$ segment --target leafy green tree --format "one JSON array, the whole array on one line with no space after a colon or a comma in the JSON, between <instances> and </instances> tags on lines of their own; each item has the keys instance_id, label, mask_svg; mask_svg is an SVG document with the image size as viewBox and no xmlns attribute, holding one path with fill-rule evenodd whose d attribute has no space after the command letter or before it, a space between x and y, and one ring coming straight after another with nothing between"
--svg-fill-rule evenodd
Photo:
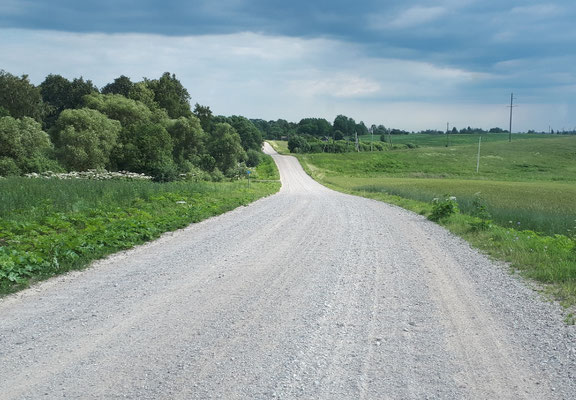
<instances>
[{"instance_id":1,"label":"leafy green tree","mask_svg":"<svg viewBox=\"0 0 576 400\"><path fill-rule=\"evenodd\" d=\"M332 126L326 119L320 118L303 118L298 124L297 130L298 134L306 134L318 137L327 137L332 136Z\"/></svg>"},{"instance_id":2,"label":"leafy green tree","mask_svg":"<svg viewBox=\"0 0 576 400\"><path fill-rule=\"evenodd\" d=\"M30 117L41 123L44 113L44 106L39 88L30 83L27 74L20 77L15 76L3 70L0 70L0 106L9 112L11 116L15 118Z\"/></svg>"},{"instance_id":3,"label":"leafy green tree","mask_svg":"<svg viewBox=\"0 0 576 400\"><path fill-rule=\"evenodd\" d=\"M363 122L360 124L355 123L354 119L347 117L343 115L338 115L334 121L334 130L340 130L344 136L354 136L355 133L364 134L360 132L368 132Z\"/></svg>"},{"instance_id":4,"label":"leafy green tree","mask_svg":"<svg viewBox=\"0 0 576 400\"><path fill-rule=\"evenodd\" d=\"M104 86L101 91L102 94L119 94L124 96L129 97L132 90L135 84L127 77L123 75L115 79L113 83L110 83Z\"/></svg>"},{"instance_id":5,"label":"leafy green tree","mask_svg":"<svg viewBox=\"0 0 576 400\"><path fill-rule=\"evenodd\" d=\"M508 131L501 128L497 127L494 128L491 128L489 131L489 133L505 133Z\"/></svg>"},{"instance_id":6,"label":"leafy green tree","mask_svg":"<svg viewBox=\"0 0 576 400\"><path fill-rule=\"evenodd\" d=\"M349 130L348 116L347 118L346 116L339 114L341 115L337 115L334 121L333 126L334 131L338 131L342 132L342 134L346 136L350 136L352 134Z\"/></svg>"},{"instance_id":7,"label":"leafy green tree","mask_svg":"<svg viewBox=\"0 0 576 400\"><path fill-rule=\"evenodd\" d=\"M333 136L334 140L343 140L344 138L344 134L339 130L335 130Z\"/></svg>"},{"instance_id":8,"label":"leafy green tree","mask_svg":"<svg viewBox=\"0 0 576 400\"><path fill-rule=\"evenodd\" d=\"M53 137L55 138L57 157L67 169L81 171L89 169L109 168L111 152L116 145L121 126L118 121L112 120L96 110L85 108L81 109L72 109L64 110L60 115L53 129Z\"/></svg>"},{"instance_id":9,"label":"leafy green tree","mask_svg":"<svg viewBox=\"0 0 576 400\"><path fill-rule=\"evenodd\" d=\"M168 119L166 114L158 110L154 112L143 103L130 99L118 94L108 94L106 95L94 93L88 96L85 96L84 101L86 107L97 110L111 118L120 122L124 128L130 125L152 121L157 122L162 119Z\"/></svg>"},{"instance_id":10,"label":"leafy green tree","mask_svg":"<svg viewBox=\"0 0 576 400\"><path fill-rule=\"evenodd\" d=\"M10 166L11 174L17 174L21 172L41 172L50 169L57 169L57 164L50 158L53 148L53 146L47 133L43 131L40 123L29 117L25 117L18 119L7 116L0 118L0 159L3 159L4 170Z\"/></svg>"},{"instance_id":11,"label":"leafy green tree","mask_svg":"<svg viewBox=\"0 0 576 400\"><path fill-rule=\"evenodd\" d=\"M246 166L251 167L255 167L259 165L261 161L262 157L262 153L261 151L257 151L253 149L248 149L246 153L247 153L247 155Z\"/></svg>"},{"instance_id":12,"label":"leafy green tree","mask_svg":"<svg viewBox=\"0 0 576 400\"><path fill-rule=\"evenodd\" d=\"M236 131L239 135L241 139L241 143L244 150L252 149L257 151L261 150L263 141L261 132L258 129L251 121L244 117L240 116L233 116L226 118L226 122L230 124Z\"/></svg>"},{"instance_id":13,"label":"leafy green tree","mask_svg":"<svg viewBox=\"0 0 576 400\"><path fill-rule=\"evenodd\" d=\"M154 93L154 99L157 104L167 112L170 118L175 119L182 117L189 117L192 113L189 102L190 96L188 92L176 77L175 74L170 74L169 72L165 72L160 79L154 80L145 80L146 84Z\"/></svg>"},{"instance_id":14,"label":"leafy green tree","mask_svg":"<svg viewBox=\"0 0 576 400\"><path fill-rule=\"evenodd\" d=\"M173 147L173 140L163 124L144 122L130 125L122 130L120 139L122 144L115 153L115 162L118 169L141 173L149 174L159 181L167 181L175 179L177 175L177 168L172 157Z\"/></svg>"},{"instance_id":15,"label":"leafy green tree","mask_svg":"<svg viewBox=\"0 0 576 400\"><path fill-rule=\"evenodd\" d=\"M183 117L170 121L167 129L173 141L173 157L175 162L179 165L181 170L185 170L183 167L187 161L197 166L199 161L199 157L204 151L205 142L207 138L206 135L202 129L200 120L195 115L187 118Z\"/></svg>"},{"instance_id":16,"label":"leafy green tree","mask_svg":"<svg viewBox=\"0 0 576 400\"><path fill-rule=\"evenodd\" d=\"M40 89L44 103L47 105L47 113L44 119L44 124L46 128L51 128L54 124L63 110L68 109L77 109L83 107L83 97L92 93L98 93L96 86L89 80L85 81L82 77L76 78L71 81L59 75L49 74L40 85Z\"/></svg>"},{"instance_id":17,"label":"leafy green tree","mask_svg":"<svg viewBox=\"0 0 576 400\"><path fill-rule=\"evenodd\" d=\"M386 126L381 125L375 126L377 125L372 125L371 128L372 133L375 135L382 135L387 134L387 129L384 127Z\"/></svg>"},{"instance_id":18,"label":"leafy green tree","mask_svg":"<svg viewBox=\"0 0 576 400\"><path fill-rule=\"evenodd\" d=\"M292 136L291 136L288 142L288 147L291 153L306 153L310 151L310 145L307 140L303 137L298 135L294 135Z\"/></svg>"},{"instance_id":19,"label":"leafy green tree","mask_svg":"<svg viewBox=\"0 0 576 400\"><path fill-rule=\"evenodd\" d=\"M279 139L286 138L296 133L297 125L282 119L278 119L277 121L265 121L261 119L251 119L250 121L258 128L261 133L262 137L269 139Z\"/></svg>"},{"instance_id":20,"label":"leafy green tree","mask_svg":"<svg viewBox=\"0 0 576 400\"><path fill-rule=\"evenodd\" d=\"M203 130L207 133L211 132L212 126L213 114L209 106L203 106L197 103L196 104L193 113L200 121Z\"/></svg>"},{"instance_id":21,"label":"leafy green tree","mask_svg":"<svg viewBox=\"0 0 576 400\"><path fill-rule=\"evenodd\" d=\"M250 119L250 120L259 131L260 131L263 138L274 139L270 134L271 134L271 129L273 122L273 121L268 122L264 120L260 119Z\"/></svg>"},{"instance_id":22,"label":"leafy green tree","mask_svg":"<svg viewBox=\"0 0 576 400\"><path fill-rule=\"evenodd\" d=\"M0 119L1 117L10 116L10 112L6 109L0 106Z\"/></svg>"},{"instance_id":23,"label":"leafy green tree","mask_svg":"<svg viewBox=\"0 0 576 400\"><path fill-rule=\"evenodd\" d=\"M356 126L355 128L358 135L368 135L369 133L368 129L362 120L360 123L356 124Z\"/></svg>"},{"instance_id":24,"label":"leafy green tree","mask_svg":"<svg viewBox=\"0 0 576 400\"><path fill-rule=\"evenodd\" d=\"M151 110L155 110L160 107L158 105L154 100L154 92L149 88L145 82L136 82L132 87L127 97L133 100L140 102L144 104Z\"/></svg>"},{"instance_id":25,"label":"leafy green tree","mask_svg":"<svg viewBox=\"0 0 576 400\"><path fill-rule=\"evenodd\" d=\"M216 167L221 171L225 173L236 167L238 163L244 161L246 158L246 154L241 145L241 138L231 125L224 123L216 123L214 126L212 131L209 136L207 143L207 149L209 154L214 158Z\"/></svg>"}]
</instances>

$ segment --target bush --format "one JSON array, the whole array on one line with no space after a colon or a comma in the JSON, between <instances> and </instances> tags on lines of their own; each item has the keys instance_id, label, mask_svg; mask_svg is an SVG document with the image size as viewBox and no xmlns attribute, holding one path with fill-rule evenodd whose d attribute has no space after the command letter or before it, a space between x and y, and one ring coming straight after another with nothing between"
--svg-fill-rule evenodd
<instances>
[{"instance_id":1,"label":"bush","mask_svg":"<svg viewBox=\"0 0 576 400\"><path fill-rule=\"evenodd\" d=\"M247 158L246 165L249 167L255 167L259 165L261 161L261 155L262 153L256 150L252 149L248 149L247 152Z\"/></svg>"},{"instance_id":2,"label":"bush","mask_svg":"<svg viewBox=\"0 0 576 400\"><path fill-rule=\"evenodd\" d=\"M20 169L12 158L6 157L0 157L0 176L16 176L20 175L22 171Z\"/></svg>"},{"instance_id":3,"label":"bush","mask_svg":"<svg viewBox=\"0 0 576 400\"><path fill-rule=\"evenodd\" d=\"M177 167L172 160L167 160L164 162L159 162L152 164L149 168L147 172L152 177L155 182L168 182L175 181L179 176Z\"/></svg>"},{"instance_id":4,"label":"bush","mask_svg":"<svg viewBox=\"0 0 576 400\"><path fill-rule=\"evenodd\" d=\"M288 142L288 147L291 153L306 153L310 151L310 146L306 139L302 136L294 135L295 136L291 136Z\"/></svg>"},{"instance_id":5,"label":"bush","mask_svg":"<svg viewBox=\"0 0 576 400\"><path fill-rule=\"evenodd\" d=\"M433 221L439 221L447 218L454 214L459 212L458 204L455 196L445 195L444 198L434 198L432 202L433 208L431 215L428 218Z\"/></svg>"}]
</instances>

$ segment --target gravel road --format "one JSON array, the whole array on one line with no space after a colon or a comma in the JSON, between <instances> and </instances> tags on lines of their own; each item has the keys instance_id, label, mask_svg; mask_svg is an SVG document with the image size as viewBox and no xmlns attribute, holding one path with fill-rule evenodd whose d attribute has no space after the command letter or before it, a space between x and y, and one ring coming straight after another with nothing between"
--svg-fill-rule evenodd
<instances>
[{"instance_id":1,"label":"gravel road","mask_svg":"<svg viewBox=\"0 0 576 400\"><path fill-rule=\"evenodd\" d=\"M171 233L154 242L97 262L89 269L59 277L0 300L0 399L331 399L576 399L576 327L564 325L560 307L542 300L528 285L422 216L383 203L337 193L310 180L293 157L273 155L282 173L282 192L242 208Z\"/></svg>"}]
</instances>

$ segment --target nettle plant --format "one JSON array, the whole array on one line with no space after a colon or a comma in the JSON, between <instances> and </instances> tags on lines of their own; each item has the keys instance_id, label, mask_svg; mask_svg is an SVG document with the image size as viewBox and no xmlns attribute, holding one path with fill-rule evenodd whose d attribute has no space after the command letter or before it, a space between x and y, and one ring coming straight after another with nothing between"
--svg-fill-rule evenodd
<instances>
[{"instance_id":1,"label":"nettle plant","mask_svg":"<svg viewBox=\"0 0 576 400\"><path fill-rule=\"evenodd\" d=\"M479 193L476 193L472 202L472 207L471 216L475 217L474 221L470 222L471 227L473 231L484 230L488 229L492 223L492 217L490 213L487 208L487 204L483 198L481 198Z\"/></svg>"},{"instance_id":2,"label":"nettle plant","mask_svg":"<svg viewBox=\"0 0 576 400\"><path fill-rule=\"evenodd\" d=\"M428 218L433 221L439 221L447 218L454 214L458 213L459 211L458 205L456 197L447 194L441 198L434 198L432 201L433 208L431 214Z\"/></svg>"}]
</instances>

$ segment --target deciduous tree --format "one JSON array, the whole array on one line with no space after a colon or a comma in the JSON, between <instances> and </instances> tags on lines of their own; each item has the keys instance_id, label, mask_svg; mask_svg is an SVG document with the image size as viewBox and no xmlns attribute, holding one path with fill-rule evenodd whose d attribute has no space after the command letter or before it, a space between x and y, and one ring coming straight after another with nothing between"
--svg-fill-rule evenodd
<instances>
[{"instance_id":1,"label":"deciduous tree","mask_svg":"<svg viewBox=\"0 0 576 400\"><path fill-rule=\"evenodd\" d=\"M11 173L28 172L39 172L56 167L56 163L50 159L53 147L48 134L43 131L40 123L29 117L25 117L18 119L7 116L0 118L0 159L5 159L4 164L8 166L8 158L13 166Z\"/></svg>"},{"instance_id":2,"label":"deciduous tree","mask_svg":"<svg viewBox=\"0 0 576 400\"><path fill-rule=\"evenodd\" d=\"M221 171L225 173L235 167L240 162L246 160L246 154L241 145L241 138L231 125L224 123L216 123L208 138L207 147L209 154L214 158L216 167Z\"/></svg>"},{"instance_id":3,"label":"deciduous tree","mask_svg":"<svg viewBox=\"0 0 576 400\"><path fill-rule=\"evenodd\" d=\"M67 109L61 113L53 129L53 135L55 139L57 156L64 166L70 170L83 171L88 169L109 168L111 152L116 145L121 126L119 122L108 118L97 110L84 108L82 109Z\"/></svg>"},{"instance_id":4,"label":"deciduous tree","mask_svg":"<svg viewBox=\"0 0 576 400\"><path fill-rule=\"evenodd\" d=\"M9 112L11 116L15 118L30 117L41 123L44 113L44 107L41 96L40 89L30 83L27 74L20 77L15 76L3 70L0 70L0 106Z\"/></svg>"},{"instance_id":5,"label":"deciduous tree","mask_svg":"<svg viewBox=\"0 0 576 400\"><path fill-rule=\"evenodd\" d=\"M167 112L170 118L176 119L180 117L189 117L192 113L189 102L190 96L188 92L176 77L175 74L170 74L169 72L165 72L162 77L156 80L145 80L146 84L154 93L154 99L157 104Z\"/></svg>"}]
</instances>

